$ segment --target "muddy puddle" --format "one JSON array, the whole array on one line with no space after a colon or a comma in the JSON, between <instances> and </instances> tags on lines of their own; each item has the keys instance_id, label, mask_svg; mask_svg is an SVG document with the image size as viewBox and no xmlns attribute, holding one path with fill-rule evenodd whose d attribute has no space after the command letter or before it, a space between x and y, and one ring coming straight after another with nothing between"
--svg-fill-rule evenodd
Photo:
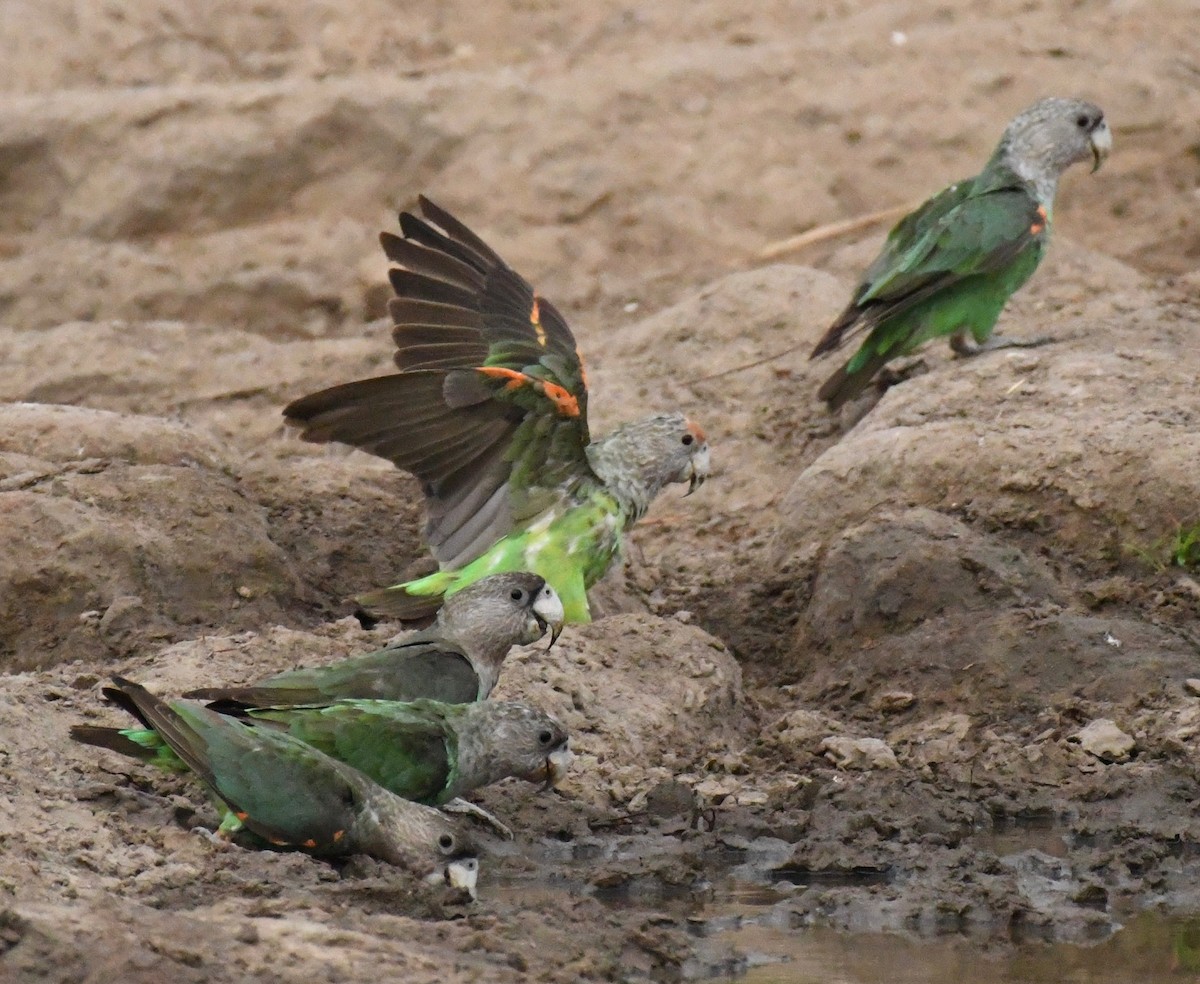
<instances>
[{"instance_id":1,"label":"muddy puddle","mask_svg":"<svg viewBox=\"0 0 1200 984\"><path fill-rule=\"evenodd\" d=\"M535 865L523 875L501 875L485 888L489 897L516 905L563 906L585 894L613 910L643 913L652 922L685 926L693 949L680 968L684 981L740 981L746 984L1047 984L1200 980L1200 920L1132 907L1090 905L1063 874L1074 851L1090 846L1056 815L1038 816L1000 821L972 833L965 842L981 855L993 855L1001 866L1017 872L1030 900L1045 902L1056 892L1074 894L1074 908L1091 908L1093 917L1082 929L1067 919L1062 924L1027 926L1018 918L985 927L967 922L955 930L953 919L914 921L894 899L919 876L909 871L868 868L816 872L788 863L795 846L769 837L732 843L703 852L698 877L681 883L650 874L597 878L597 869L614 871L649 854L680 849L674 838L596 838L564 843L545 840L533 854ZM837 896L836 915L824 921L816 896Z\"/></svg>"},{"instance_id":2,"label":"muddy puddle","mask_svg":"<svg viewBox=\"0 0 1200 984\"><path fill-rule=\"evenodd\" d=\"M960 938L921 939L890 933L847 933L819 927L790 930L743 910L738 927L715 934L712 945L733 947L741 956L734 964L709 973L698 959L696 980L720 981L735 980L749 984L999 984L1062 984L1067 981L1100 984L1172 982L1200 978L1200 949L1192 950L1200 940L1200 921L1174 919L1151 913L1138 914L1110 937L1092 946L1029 944L997 950L986 949Z\"/></svg>"}]
</instances>

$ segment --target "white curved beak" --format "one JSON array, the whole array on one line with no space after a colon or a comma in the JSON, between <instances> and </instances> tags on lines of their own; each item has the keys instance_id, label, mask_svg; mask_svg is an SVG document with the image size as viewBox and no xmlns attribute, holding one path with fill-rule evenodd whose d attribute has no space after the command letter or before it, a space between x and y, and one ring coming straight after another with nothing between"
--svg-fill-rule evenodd
<instances>
[{"instance_id":1,"label":"white curved beak","mask_svg":"<svg viewBox=\"0 0 1200 984\"><path fill-rule=\"evenodd\" d=\"M1092 173L1096 172L1112 150L1113 140L1111 131L1106 120L1102 120L1092 132L1089 139L1092 151L1094 163Z\"/></svg>"},{"instance_id":2,"label":"white curved beak","mask_svg":"<svg viewBox=\"0 0 1200 984\"><path fill-rule=\"evenodd\" d=\"M450 862L445 869L445 881L451 887L457 890L465 890L473 901L477 899L477 892L476 888L479 868L478 860L474 858L464 858Z\"/></svg>"},{"instance_id":3,"label":"white curved beak","mask_svg":"<svg viewBox=\"0 0 1200 984\"><path fill-rule=\"evenodd\" d=\"M563 779L573 763L575 755L565 743L561 748L551 752L546 761L546 782L542 789L548 789L556 785Z\"/></svg>"},{"instance_id":4,"label":"white curved beak","mask_svg":"<svg viewBox=\"0 0 1200 984\"><path fill-rule=\"evenodd\" d=\"M561 633L564 625L565 617L564 609L560 598L552 586L546 583L534 602L532 609L543 629L549 627L551 634L551 639L547 650L552 647Z\"/></svg>"},{"instance_id":5,"label":"white curved beak","mask_svg":"<svg viewBox=\"0 0 1200 984\"><path fill-rule=\"evenodd\" d=\"M679 481L688 481L689 487L684 497L692 494L696 489L700 487L709 476L711 464L709 446L705 443L692 454L688 466L679 477Z\"/></svg>"}]
</instances>

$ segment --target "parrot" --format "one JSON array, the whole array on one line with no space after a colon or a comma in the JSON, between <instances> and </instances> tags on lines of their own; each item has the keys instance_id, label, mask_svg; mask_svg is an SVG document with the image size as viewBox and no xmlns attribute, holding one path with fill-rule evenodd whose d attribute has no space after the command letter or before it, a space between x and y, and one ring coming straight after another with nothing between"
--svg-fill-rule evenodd
<instances>
[{"instance_id":1,"label":"parrot","mask_svg":"<svg viewBox=\"0 0 1200 984\"><path fill-rule=\"evenodd\" d=\"M437 806L510 776L551 786L561 780L572 760L567 733L559 722L541 711L517 702L493 701L457 705L424 699L408 702L377 700L341 700L322 706L247 709L240 713L246 723L268 730L284 732L335 759L357 769L389 791L412 801ZM187 771L187 765L160 733L151 728L116 728L77 726L70 732L75 740L114 750L171 771ZM120 688L105 688L105 695L122 706L124 694Z\"/></svg>"},{"instance_id":2,"label":"parrot","mask_svg":"<svg viewBox=\"0 0 1200 984\"><path fill-rule=\"evenodd\" d=\"M587 593L620 555L624 533L639 520L666 484L687 483L691 495L710 475L710 451L703 429L679 412L656 413L623 425L601 439L591 440L587 417L588 390L582 358L564 317L480 238L449 213L421 195L420 214L400 213L401 237L384 231L380 244L394 266L388 275L395 295L389 303L398 373L343 384L294 400L284 410L285 419L309 442L341 442L387 459L420 479L427 509L424 538L440 570L425 577L359 596L356 600L368 612L415 620L481 576L505 570L531 570L543 576L560 593L567 623L590 622Z\"/></svg>"},{"instance_id":3,"label":"parrot","mask_svg":"<svg viewBox=\"0 0 1200 984\"><path fill-rule=\"evenodd\" d=\"M169 705L140 685L118 675L105 694L138 719L145 728L154 730L178 757L202 781L224 816L217 835L231 838L244 831L275 847L299 849L324 858L363 852L405 870L430 883L444 883L474 895L478 871L477 851L470 837L454 820L432 807L410 801L388 791L351 766L338 761L289 734L271 729L254 727L184 700ZM93 745L97 731L115 731L76 725L70 734L76 740Z\"/></svg>"},{"instance_id":4,"label":"parrot","mask_svg":"<svg viewBox=\"0 0 1200 984\"><path fill-rule=\"evenodd\" d=\"M249 686L201 688L187 692L184 697L212 701L214 710L225 712L242 707L273 707L326 704L339 699L368 699L403 701L427 698L452 703L484 701L497 683L502 662L513 645L534 643L550 628L552 645L563 627L563 605L553 588L540 576L523 570L487 576L447 599L431 626L383 649L352 657L326 666L286 671Z\"/></svg>"},{"instance_id":5,"label":"parrot","mask_svg":"<svg viewBox=\"0 0 1200 984\"><path fill-rule=\"evenodd\" d=\"M891 230L879 255L868 267L849 304L810 353L813 359L839 348L850 334L861 331L867 335L856 353L822 385L817 395L834 411L861 393L887 361L910 353L931 338L949 336L952 349L961 356L999 348L1043 344L1047 339L1024 340L992 336L993 328L1008 298L1030 278L1047 248L1057 182L1069 165L1090 159L1096 172L1112 149L1112 135L1101 108L1079 99L1045 98L1016 116L1007 126L991 158L977 176L952 184L900 220Z\"/></svg>"}]
</instances>

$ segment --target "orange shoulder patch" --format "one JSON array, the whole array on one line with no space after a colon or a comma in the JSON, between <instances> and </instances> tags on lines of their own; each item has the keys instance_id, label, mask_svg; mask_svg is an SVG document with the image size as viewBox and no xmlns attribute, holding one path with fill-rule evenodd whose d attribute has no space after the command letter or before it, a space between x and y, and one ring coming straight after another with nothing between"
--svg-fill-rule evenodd
<instances>
[{"instance_id":1,"label":"orange shoulder patch","mask_svg":"<svg viewBox=\"0 0 1200 984\"><path fill-rule=\"evenodd\" d=\"M553 404L560 415L574 418L579 416L580 411L577 399L566 389L556 384L549 382L538 383L546 396Z\"/></svg>"},{"instance_id":2,"label":"orange shoulder patch","mask_svg":"<svg viewBox=\"0 0 1200 984\"><path fill-rule=\"evenodd\" d=\"M1038 205L1036 209L1036 213L1039 218L1030 225L1030 232L1033 236L1039 234L1045 227L1047 216L1046 210L1043 205Z\"/></svg>"},{"instance_id":3,"label":"orange shoulder patch","mask_svg":"<svg viewBox=\"0 0 1200 984\"><path fill-rule=\"evenodd\" d=\"M547 340L546 332L540 321L540 316L539 299L535 293L533 300L529 318L531 324L534 328L538 343L545 349Z\"/></svg>"},{"instance_id":4,"label":"orange shoulder patch","mask_svg":"<svg viewBox=\"0 0 1200 984\"><path fill-rule=\"evenodd\" d=\"M531 378L527 375L518 371L503 367L490 366L492 367L479 367L477 371L488 377L508 380L505 387L506 391L519 388L532 382Z\"/></svg>"},{"instance_id":5,"label":"orange shoulder patch","mask_svg":"<svg viewBox=\"0 0 1200 984\"><path fill-rule=\"evenodd\" d=\"M577 399L565 388L555 383L541 380L524 373L504 367L478 367L477 371L490 378L507 380L504 387L505 391L515 390L523 386L529 386L537 393L546 397L561 416L578 417L580 413Z\"/></svg>"},{"instance_id":6,"label":"orange shoulder patch","mask_svg":"<svg viewBox=\"0 0 1200 984\"><path fill-rule=\"evenodd\" d=\"M589 388L588 376L587 375L585 363L581 353L577 346L575 352L580 368L580 376L585 389Z\"/></svg>"}]
</instances>

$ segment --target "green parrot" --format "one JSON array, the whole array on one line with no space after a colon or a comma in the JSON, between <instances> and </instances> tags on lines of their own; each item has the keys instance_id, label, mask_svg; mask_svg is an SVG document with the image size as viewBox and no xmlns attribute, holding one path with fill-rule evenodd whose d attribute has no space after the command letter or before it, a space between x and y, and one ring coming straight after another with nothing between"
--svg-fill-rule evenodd
<instances>
[{"instance_id":1,"label":"green parrot","mask_svg":"<svg viewBox=\"0 0 1200 984\"><path fill-rule=\"evenodd\" d=\"M286 671L249 686L204 688L187 692L184 697L214 701L213 708L224 713L242 707L274 707L327 704L338 699L365 699L404 701L427 698L454 704L486 700L496 683L502 663L513 645L534 643L550 628L553 643L563 626L563 607L555 591L540 575L522 571L493 575L480 580L447 599L431 626L383 649L319 667Z\"/></svg>"},{"instance_id":2,"label":"green parrot","mask_svg":"<svg viewBox=\"0 0 1200 984\"><path fill-rule=\"evenodd\" d=\"M567 733L555 719L537 709L515 702L488 701L454 705L425 699L408 702L377 700L345 700L322 706L255 708L243 712L248 724L283 732L358 770L393 793L416 802L437 806L510 776L553 786L563 777L572 760ZM158 731L148 728L115 728L76 726L71 733L76 740L114 750L171 771L186 771L187 765ZM106 697L124 706L124 692L119 688L104 688Z\"/></svg>"},{"instance_id":3,"label":"green parrot","mask_svg":"<svg viewBox=\"0 0 1200 984\"><path fill-rule=\"evenodd\" d=\"M951 185L901 220L891 231L880 254L868 268L851 301L811 353L813 358L839 348L849 334L860 331L867 333L857 352L821 386L818 394L834 411L861 393L887 361L910 353L931 338L949 336L952 349L961 356L1008 346L1038 345L1046 340L1006 339L991 333L1007 299L1026 282L1040 262L1049 239L1053 202L1059 177L1073 163L1091 159L1095 172L1111 150L1112 136L1101 109L1089 102L1051 97L1034 104L1009 123L993 155L979 175Z\"/></svg>"},{"instance_id":4,"label":"green parrot","mask_svg":"<svg viewBox=\"0 0 1200 984\"><path fill-rule=\"evenodd\" d=\"M183 763L201 779L224 816L218 834L229 837L243 830L272 845L303 850L322 857L366 853L404 869L429 882L444 882L474 895L478 868L474 845L457 823L436 809L410 801L384 789L355 768L337 760L285 732L248 725L208 709L181 701L169 705L134 682L117 676L104 693L156 733ZM94 745L98 732L116 732L79 725L71 730L73 739ZM152 751L138 757L156 757Z\"/></svg>"},{"instance_id":5,"label":"green parrot","mask_svg":"<svg viewBox=\"0 0 1200 984\"><path fill-rule=\"evenodd\" d=\"M709 475L709 448L703 430L679 413L655 414L625 425L595 442L588 433L586 374L573 336L562 316L473 232L422 196L421 216L400 213L401 237L382 233L383 250L399 267L389 271L395 295L390 304L399 373L344 384L298 399L283 414L311 442L339 441L388 459L421 480L427 507L425 538L441 570L428 576L358 597L366 610L412 620L433 611L442 600L481 577L503 570L530 570L542 575L561 595L567 622L590 621L587 593L619 555L624 532L642 517L665 484L686 482L693 492Z\"/></svg>"}]
</instances>

